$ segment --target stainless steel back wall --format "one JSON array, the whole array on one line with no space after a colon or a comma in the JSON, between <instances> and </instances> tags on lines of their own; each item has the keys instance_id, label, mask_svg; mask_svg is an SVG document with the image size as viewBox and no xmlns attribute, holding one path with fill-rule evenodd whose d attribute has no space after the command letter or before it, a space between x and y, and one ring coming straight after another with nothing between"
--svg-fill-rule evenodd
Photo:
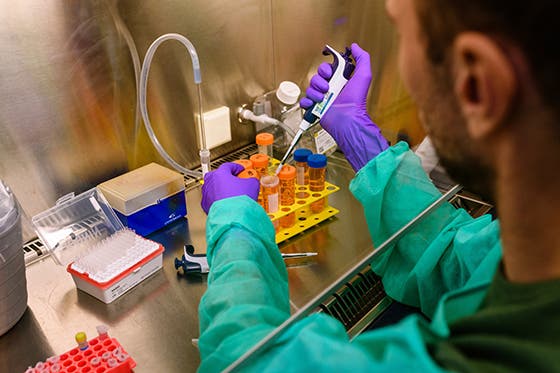
<instances>
[{"instance_id":1,"label":"stainless steel back wall","mask_svg":"<svg viewBox=\"0 0 560 373\"><path fill-rule=\"evenodd\" d=\"M319 63L326 60L320 53L326 42L339 49L356 40L372 53L374 80L370 101L371 112L389 138L394 139L398 127L417 129L413 108L402 88L395 69L395 37L384 11L384 0L255 0L235 1L207 0L123 0L73 1L69 0L17 1L0 0L3 11L0 18L0 175L13 189L27 215L31 216L52 206L58 197L72 191L79 193L109 178L152 161L166 164L154 149L137 114L135 84L140 62L152 41L162 33L176 32L187 36L197 48L201 64L204 111L227 105L232 113L232 142L212 150L213 157L223 155L252 141L254 133L253 127L237 124L234 113L238 106L273 88L282 80L292 80L304 88ZM162 144L176 160L190 167L198 165L198 145L194 122L197 100L189 56L180 44L169 41L160 47L153 62L149 81L148 104L153 127ZM25 221L27 239L33 235Z\"/></svg>"}]
</instances>

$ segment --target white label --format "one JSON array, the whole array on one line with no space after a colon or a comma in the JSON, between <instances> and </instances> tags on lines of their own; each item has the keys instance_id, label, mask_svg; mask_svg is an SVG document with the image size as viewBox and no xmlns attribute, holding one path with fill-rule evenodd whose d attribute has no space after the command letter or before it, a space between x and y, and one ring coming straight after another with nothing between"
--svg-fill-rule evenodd
<instances>
[{"instance_id":1,"label":"white label","mask_svg":"<svg viewBox=\"0 0 560 373\"><path fill-rule=\"evenodd\" d=\"M279 207L278 204L278 193L274 193L276 194L272 194L268 195L268 212L271 213L277 212Z\"/></svg>"},{"instance_id":2,"label":"white label","mask_svg":"<svg viewBox=\"0 0 560 373\"><path fill-rule=\"evenodd\" d=\"M326 152L332 148L337 146L337 145L334 139L323 129L322 129L318 131L318 132L314 134L316 149L317 149L317 153L321 154L325 154Z\"/></svg>"}]
</instances>

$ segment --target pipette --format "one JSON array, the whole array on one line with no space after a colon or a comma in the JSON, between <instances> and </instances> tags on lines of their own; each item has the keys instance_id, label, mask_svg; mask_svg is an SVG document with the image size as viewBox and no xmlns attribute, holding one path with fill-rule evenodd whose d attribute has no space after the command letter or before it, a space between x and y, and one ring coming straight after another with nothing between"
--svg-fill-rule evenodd
<instances>
[{"instance_id":1,"label":"pipette","mask_svg":"<svg viewBox=\"0 0 560 373\"><path fill-rule=\"evenodd\" d=\"M276 171L277 175L284 164L291 154L304 133L306 131L318 122L331 106L350 78L354 70L355 66L351 57L351 51L348 47L342 55L326 44L323 54L327 55L331 54L334 58L332 65L333 74L329 82L329 90L325 95L323 101L315 104L306 110L297 132L284 156L280 162Z\"/></svg>"},{"instance_id":2,"label":"pipette","mask_svg":"<svg viewBox=\"0 0 560 373\"><path fill-rule=\"evenodd\" d=\"M319 254L316 252L301 252L299 253L281 253L283 259L294 258L302 258L307 257L316 256Z\"/></svg>"},{"instance_id":3,"label":"pipette","mask_svg":"<svg viewBox=\"0 0 560 373\"><path fill-rule=\"evenodd\" d=\"M194 254L194 247L187 243L184 247L184 253L181 259L175 258L175 269L179 270L179 268L183 268L183 273L197 273L204 274L209 272L209 267L207 259L206 254ZM298 258L317 256L319 254L316 252L301 252L299 253L281 253L283 259Z\"/></svg>"}]
</instances>

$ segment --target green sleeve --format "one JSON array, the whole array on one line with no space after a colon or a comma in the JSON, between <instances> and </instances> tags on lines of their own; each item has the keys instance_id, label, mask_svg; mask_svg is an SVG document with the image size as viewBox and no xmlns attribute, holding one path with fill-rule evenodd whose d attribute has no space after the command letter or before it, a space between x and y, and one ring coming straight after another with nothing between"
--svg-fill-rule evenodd
<instances>
[{"instance_id":1,"label":"green sleeve","mask_svg":"<svg viewBox=\"0 0 560 373\"><path fill-rule=\"evenodd\" d=\"M287 277L287 272L275 241L275 232L270 220L262 208L248 197L242 196L218 201L213 204L209 212L206 228L207 246L207 256L211 270L208 277L208 287L199 305L200 331L199 348L202 362L199 371L204 372L221 371L272 330L288 318L290 313Z\"/></svg>"},{"instance_id":2,"label":"green sleeve","mask_svg":"<svg viewBox=\"0 0 560 373\"><path fill-rule=\"evenodd\" d=\"M245 362L241 371L262 372L296 371L301 372L415 372L438 373L443 371L430 357L423 339L428 330L419 318L411 317L396 325L361 334L354 341L349 341L346 331L340 322L333 318L324 314L313 314L295 324L278 337L274 344L263 352L252 356Z\"/></svg>"},{"instance_id":3,"label":"green sleeve","mask_svg":"<svg viewBox=\"0 0 560 373\"><path fill-rule=\"evenodd\" d=\"M200 329L199 347L201 356L200 372L216 372L221 371L289 317L289 299L286 269L274 240L274 229L263 209L248 197L236 197L216 202L212 207L207 222L208 259L211 268L208 280L208 288L199 305ZM243 367L243 371L281 371L285 370L310 371L411 371L437 372L441 371L426 351L422 338L422 321L415 319L406 324L363 334L350 343L342 323L331 317L323 314L314 314L298 322L279 336L267 350L251 357Z\"/></svg>"},{"instance_id":4,"label":"green sleeve","mask_svg":"<svg viewBox=\"0 0 560 373\"><path fill-rule=\"evenodd\" d=\"M499 243L499 224L486 215L474 220L464 209L456 209L448 203L444 203L414 228L394 246L373 260L372 269L382 277L387 294L398 301L421 308L427 316L432 317L440 298L446 293L472 283L490 282L500 256L488 253ZM350 189L363 206L369 229L374 245L379 245L442 195L429 179L421 167L419 158L409 150L405 142L401 142L385 151L365 166L352 181Z\"/></svg>"}]
</instances>

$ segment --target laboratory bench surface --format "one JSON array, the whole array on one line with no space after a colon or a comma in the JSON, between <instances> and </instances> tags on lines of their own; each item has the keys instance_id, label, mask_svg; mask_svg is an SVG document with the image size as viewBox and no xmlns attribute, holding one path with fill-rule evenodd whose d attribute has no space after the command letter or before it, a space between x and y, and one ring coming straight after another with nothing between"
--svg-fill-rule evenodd
<instances>
[{"instance_id":1,"label":"laboratory bench surface","mask_svg":"<svg viewBox=\"0 0 560 373\"><path fill-rule=\"evenodd\" d=\"M175 270L174 259L182 256L184 243L193 244L196 253L205 252L205 226L206 216L200 207L201 189L196 187L187 191L187 217L147 237L164 245L162 269L111 304L106 304L76 289L70 274L48 257L27 267L28 308L20 321L9 331L0 338L0 372L23 372L30 366L51 356L61 354L77 346L74 337L77 332L84 331L90 340L97 336L96 326L103 324L109 326L109 335L116 338L137 364L134 372L195 372L200 362L198 350L192 342L199 337L198 304L206 288L206 275L191 274L185 275ZM337 153L329 159L327 180L342 189L329 197L329 204L341 211L336 216L280 244L280 251L287 253L316 251L316 257L286 260L290 287L290 302L293 312L303 306L368 254L373 248L361 206L347 189L354 173L342 156Z\"/></svg>"}]
</instances>

